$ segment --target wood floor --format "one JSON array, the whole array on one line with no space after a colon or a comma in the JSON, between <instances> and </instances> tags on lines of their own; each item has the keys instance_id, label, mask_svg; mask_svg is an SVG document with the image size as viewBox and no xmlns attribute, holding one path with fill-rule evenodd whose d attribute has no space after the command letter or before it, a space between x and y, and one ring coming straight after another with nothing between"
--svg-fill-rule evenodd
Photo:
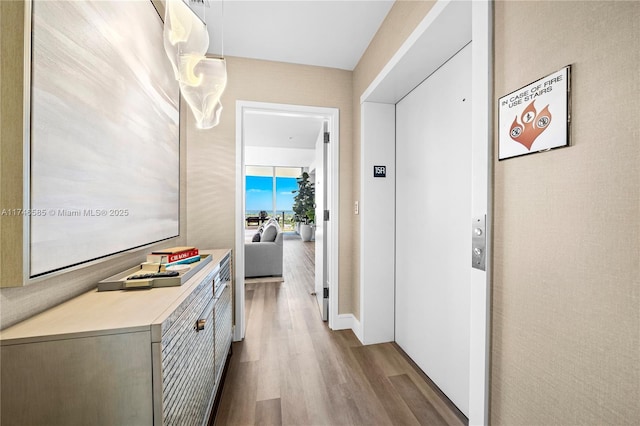
<instances>
[{"instance_id":1,"label":"wood floor","mask_svg":"<svg viewBox=\"0 0 640 426\"><path fill-rule=\"evenodd\" d=\"M396 345L392 343L362 346L351 330L331 331L321 319L313 291L314 257L313 242L304 243L296 236L286 235L284 243L284 282L251 283L246 285L246 305L247 325L245 341L233 343L233 352L215 423L219 426L228 425L465 425L464 419L442 399L438 392L404 355Z\"/></svg>"}]
</instances>

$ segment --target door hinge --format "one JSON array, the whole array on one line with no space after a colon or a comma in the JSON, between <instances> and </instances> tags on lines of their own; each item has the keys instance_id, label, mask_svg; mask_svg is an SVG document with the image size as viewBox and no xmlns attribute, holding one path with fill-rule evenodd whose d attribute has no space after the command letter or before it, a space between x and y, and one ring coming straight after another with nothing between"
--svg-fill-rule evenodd
<instances>
[{"instance_id":1,"label":"door hinge","mask_svg":"<svg viewBox=\"0 0 640 426\"><path fill-rule=\"evenodd\" d=\"M324 210L324 221L329 221L330 219L330 215L329 210Z\"/></svg>"},{"instance_id":2,"label":"door hinge","mask_svg":"<svg viewBox=\"0 0 640 426\"><path fill-rule=\"evenodd\" d=\"M329 143L330 141L330 133L328 132L324 132L324 143Z\"/></svg>"},{"instance_id":3,"label":"door hinge","mask_svg":"<svg viewBox=\"0 0 640 426\"><path fill-rule=\"evenodd\" d=\"M323 297L324 299L328 299L329 297L329 288L325 288L327 287L323 288Z\"/></svg>"}]
</instances>

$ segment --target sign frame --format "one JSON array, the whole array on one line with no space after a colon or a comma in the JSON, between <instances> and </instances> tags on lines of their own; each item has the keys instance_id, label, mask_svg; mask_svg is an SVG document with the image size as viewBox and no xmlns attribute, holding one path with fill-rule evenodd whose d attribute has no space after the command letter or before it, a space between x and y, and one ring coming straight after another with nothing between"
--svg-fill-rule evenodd
<instances>
[{"instance_id":1,"label":"sign frame","mask_svg":"<svg viewBox=\"0 0 640 426\"><path fill-rule=\"evenodd\" d=\"M571 100L571 65L567 65L561 69L537 80L499 98L497 102L498 114L498 161L570 146Z\"/></svg>"}]
</instances>

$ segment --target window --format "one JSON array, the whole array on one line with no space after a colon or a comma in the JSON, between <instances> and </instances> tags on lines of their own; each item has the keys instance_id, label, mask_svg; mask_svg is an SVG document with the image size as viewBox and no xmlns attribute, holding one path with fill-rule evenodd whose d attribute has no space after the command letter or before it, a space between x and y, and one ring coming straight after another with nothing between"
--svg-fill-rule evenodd
<instances>
[{"instance_id":1,"label":"window","mask_svg":"<svg viewBox=\"0 0 640 426\"><path fill-rule=\"evenodd\" d=\"M299 167L246 166L245 173L246 177L245 186L246 206L245 217L248 226L261 223L252 218L260 218L260 212L266 212L267 216L277 218L284 229L292 229L293 212L292 208L294 195L292 191L297 190L297 178L302 174L303 168Z\"/></svg>"}]
</instances>

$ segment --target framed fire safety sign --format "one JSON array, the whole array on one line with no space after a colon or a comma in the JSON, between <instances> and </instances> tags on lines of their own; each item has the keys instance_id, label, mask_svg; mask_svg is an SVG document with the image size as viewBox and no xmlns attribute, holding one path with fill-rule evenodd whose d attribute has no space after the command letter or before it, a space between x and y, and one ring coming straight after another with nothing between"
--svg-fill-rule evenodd
<instances>
[{"instance_id":1,"label":"framed fire safety sign","mask_svg":"<svg viewBox=\"0 0 640 426\"><path fill-rule=\"evenodd\" d=\"M502 97L498 100L499 120L498 124L499 132L499 139L498 156L500 160L569 146L570 136L570 65Z\"/></svg>"}]
</instances>

